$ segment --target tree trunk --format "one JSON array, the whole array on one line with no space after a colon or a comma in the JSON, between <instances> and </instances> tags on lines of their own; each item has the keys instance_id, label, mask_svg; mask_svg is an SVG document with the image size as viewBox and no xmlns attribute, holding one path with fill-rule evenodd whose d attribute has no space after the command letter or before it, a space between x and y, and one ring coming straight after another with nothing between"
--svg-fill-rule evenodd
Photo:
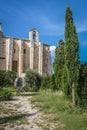
<instances>
[{"instance_id":1,"label":"tree trunk","mask_svg":"<svg viewBox=\"0 0 87 130\"><path fill-rule=\"evenodd\" d=\"M73 106L76 106L76 101L75 88L75 82L73 80L72 85L72 100Z\"/></svg>"}]
</instances>

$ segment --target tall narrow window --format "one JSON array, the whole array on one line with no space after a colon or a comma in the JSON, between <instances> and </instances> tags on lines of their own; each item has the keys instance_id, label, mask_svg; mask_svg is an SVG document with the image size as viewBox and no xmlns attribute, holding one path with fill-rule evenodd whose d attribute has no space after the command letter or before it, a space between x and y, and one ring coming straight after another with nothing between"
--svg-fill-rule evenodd
<instances>
[{"instance_id":1,"label":"tall narrow window","mask_svg":"<svg viewBox=\"0 0 87 130\"><path fill-rule=\"evenodd\" d=\"M16 53L16 49L15 50L14 48L13 53Z\"/></svg>"},{"instance_id":2,"label":"tall narrow window","mask_svg":"<svg viewBox=\"0 0 87 130\"><path fill-rule=\"evenodd\" d=\"M24 49L24 54L26 54L26 49Z\"/></svg>"},{"instance_id":3,"label":"tall narrow window","mask_svg":"<svg viewBox=\"0 0 87 130\"><path fill-rule=\"evenodd\" d=\"M35 43L36 39L36 33L37 32L33 31L33 40Z\"/></svg>"}]
</instances>

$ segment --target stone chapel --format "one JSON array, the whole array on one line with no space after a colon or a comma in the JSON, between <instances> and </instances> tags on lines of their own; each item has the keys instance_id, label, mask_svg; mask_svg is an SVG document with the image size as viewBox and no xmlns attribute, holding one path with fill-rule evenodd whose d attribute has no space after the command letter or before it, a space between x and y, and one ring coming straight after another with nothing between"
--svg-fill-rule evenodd
<instances>
[{"instance_id":1,"label":"stone chapel","mask_svg":"<svg viewBox=\"0 0 87 130\"><path fill-rule=\"evenodd\" d=\"M17 72L19 78L20 77L24 77L27 69L32 69L37 71L38 73L47 75L51 75L52 71L51 59L50 46L50 45L39 42L39 34L38 30L34 29L30 30L29 33L29 39L14 38L12 37L4 36L2 29L2 23L0 23L0 70L12 70Z\"/></svg>"}]
</instances>

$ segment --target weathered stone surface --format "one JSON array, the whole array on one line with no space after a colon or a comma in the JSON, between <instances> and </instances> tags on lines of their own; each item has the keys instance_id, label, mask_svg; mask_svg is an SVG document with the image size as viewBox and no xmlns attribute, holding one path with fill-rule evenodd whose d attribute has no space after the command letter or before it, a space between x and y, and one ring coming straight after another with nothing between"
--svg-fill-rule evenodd
<instances>
[{"instance_id":1,"label":"weathered stone surface","mask_svg":"<svg viewBox=\"0 0 87 130\"><path fill-rule=\"evenodd\" d=\"M39 42L39 32L35 29L30 31L30 37L29 39L31 40L25 39L15 38L7 37L3 36L5 37L0 38L0 70L13 70L17 72L19 77L21 77L23 76L23 72L24 74L28 68L33 69L40 73L40 74L44 74L49 75L51 74L51 61L50 46L46 44L43 44ZM34 30L34 34L33 32ZM33 38L34 36L34 40Z\"/></svg>"},{"instance_id":2,"label":"weathered stone surface","mask_svg":"<svg viewBox=\"0 0 87 130\"><path fill-rule=\"evenodd\" d=\"M0 43L0 70L6 70L6 43L5 45L2 41L2 43Z\"/></svg>"}]
</instances>

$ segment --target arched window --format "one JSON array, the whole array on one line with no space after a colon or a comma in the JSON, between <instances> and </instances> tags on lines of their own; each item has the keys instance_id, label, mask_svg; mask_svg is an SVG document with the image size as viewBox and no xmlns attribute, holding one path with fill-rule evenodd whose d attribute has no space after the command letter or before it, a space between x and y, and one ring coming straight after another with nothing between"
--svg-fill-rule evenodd
<instances>
[{"instance_id":1,"label":"arched window","mask_svg":"<svg viewBox=\"0 0 87 130\"><path fill-rule=\"evenodd\" d=\"M35 43L36 39L36 33L37 32L33 31L33 40Z\"/></svg>"}]
</instances>

